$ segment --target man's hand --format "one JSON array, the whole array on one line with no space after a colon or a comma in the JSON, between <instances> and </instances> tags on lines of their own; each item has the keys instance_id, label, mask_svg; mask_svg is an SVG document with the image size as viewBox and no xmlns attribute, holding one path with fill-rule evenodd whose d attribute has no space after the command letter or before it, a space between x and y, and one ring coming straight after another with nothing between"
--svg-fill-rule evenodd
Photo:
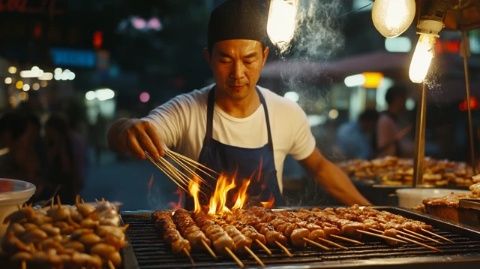
<instances>
[{"instance_id":1,"label":"man's hand","mask_svg":"<svg viewBox=\"0 0 480 269\"><path fill-rule=\"evenodd\" d=\"M127 119L123 118L116 121L108 130L108 137L109 147L119 152L124 153L131 154L139 158L144 159L146 158L145 151L149 153L154 159L157 159L164 155L163 144L159 133L155 126L150 121L139 119Z\"/></svg>"}]
</instances>

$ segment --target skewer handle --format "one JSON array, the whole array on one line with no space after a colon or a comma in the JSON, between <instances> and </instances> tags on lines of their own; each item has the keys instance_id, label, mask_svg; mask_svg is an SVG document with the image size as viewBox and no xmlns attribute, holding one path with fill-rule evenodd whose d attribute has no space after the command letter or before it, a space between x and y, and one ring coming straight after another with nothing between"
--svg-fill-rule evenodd
<instances>
[{"instance_id":1,"label":"skewer handle","mask_svg":"<svg viewBox=\"0 0 480 269\"><path fill-rule=\"evenodd\" d=\"M202 240L201 239L202 244L209 254L216 260L218 259L218 257L215 253L210 247L206 241Z\"/></svg>"},{"instance_id":2,"label":"skewer handle","mask_svg":"<svg viewBox=\"0 0 480 269\"><path fill-rule=\"evenodd\" d=\"M259 240L257 239L255 239L255 241L264 251L268 253L269 256L273 255L272 254L271 250L264 244Z\"/></svg>"},{"instance_id":3,"label":"skewer handle","mask_svg":"<svg viewBox=\"0 0 480 269\"><path fill-rule=\"evenodd\" d=\"M290 257L293 257L293 254L283 245L279 242L277 241L274 242L278 245L277 246L281 248L285 253L286 254Z\"/></svg>"},{"instance_id":4,"label":"skewer handle","mask_svg":"<svg viewBox=\"0 0 480 269\"><path fill-rule=\"evenodd\" d=\"M245 246L245 250L253 257L260 266L265 267L265 265L261 259L252 251L249 247Z\"/></svg>"},{"instance_id":5,"label":"skewer handle","mask_svg":"<svg viewBox=\"0 0 480 269\"><path fill-rule=\"evenodd\" d=\"M226 247L225 246L225 250L232 258L237 264L239 267L243 268L244 266L243 262L236 256L230 248Z\"/></svg>"}]
</instances>

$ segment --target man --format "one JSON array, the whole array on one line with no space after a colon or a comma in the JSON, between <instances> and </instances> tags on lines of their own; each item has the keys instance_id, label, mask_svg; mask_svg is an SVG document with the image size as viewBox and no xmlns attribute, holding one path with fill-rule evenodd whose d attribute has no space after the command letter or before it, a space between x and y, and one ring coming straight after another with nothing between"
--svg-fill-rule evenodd
<instances>
[{"instance_id":1,"label":"man","mask_svg":"<svg viewBox=\"0 0 480 269\"><path fill-rule=\"evenodd\" d=\"M374 157L375 149L375 133L378 116L378 112L373 109L367 109L359 115L358 120L345 123L339 127L337 134L337 144L345 159L353 159L357 158L364 159L369 159Z\"/></svg>"},{"instance_id":2,"label":"man","mask_svg":"<svg viewBox=\"0 0 480 269\"><path fill-rule=\"evenodd\" d=\"M108 136L111 147L121 152L130 152L140 158L145 159L145 151L156 158L164 154L163 145L196 160L217 171L235 175L238 181L256 175L249 188L249 197L251 204L273 196L277 205L282 205L282 177L283 163L287 154L291 154L295 159L299 160L334 197L346 204L369 204L340 169L323 157L317 148L305 114L297 104L279 96L267 89L257 86L261 71L268 57L269 49L265 44L267 9L265 1L251 0L227 0L212 12L208 28L208 47L203 53L213 73L215 84L176 97L152 111L148 116L141 119L120 119L110 127Z\"/></svg>"},{"instance_id":3,"label":"man","mask_svg":"<svg viewBox=\"0 0 480 269\"><path fill-rule=\"evenodd\" d=\"M389 88L385 96L385 99L388 105L387 111L380 114L377 125L377 139L376 144L378 157L390 156L407 157L412 157L413 151L413 142L408 138L407 134L409 134L412 128L411 124L405 127L401 127L400 119L406 111L405 105L407 94L407 89L402 85L395 85Z\"/></svg>"}]
</instances>

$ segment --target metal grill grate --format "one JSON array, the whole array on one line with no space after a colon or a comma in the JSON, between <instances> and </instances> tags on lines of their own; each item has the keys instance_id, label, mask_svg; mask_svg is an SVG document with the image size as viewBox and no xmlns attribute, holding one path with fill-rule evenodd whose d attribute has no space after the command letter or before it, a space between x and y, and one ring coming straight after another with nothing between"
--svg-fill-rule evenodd
<instances>
[{"instance_id":1,"label":"metal grill grate","mask_svg":"<svg viewBox=\"0 0 480 269\"><path fill-rule=\"evenodd\" d=\"M278 268L302 268L359 267L364 268L393 267L414 268L435 266L437 268L450 268L453 264L460 265L464 268L478 268L480 261L480 233L469 229L396 208L378 208L411 218L421 220L434 226L434 232L456 242L452 244L434 245L442 251L438 253L413 244L392 247L380 241L365 241L366 245L359 246L349 245L349 250L335 249L326 251L313 248L301 249L290 249L294 255L293 257L286 256L278 249L272 249L273 255L269 256L260 249L253 250L263 260L267 267ZM132 246L134 254L138 263L135 267L143 269L158 268L187 268L194 267L186 257L174 255L170 250L169 245L164 243L160 235L151 222L150 217L151 211L143 212L124 212L122 215L124 222L129 224L127 235ZM195 263L195 268L237 268L236 264L228 257L221 258L217 261L213 260L207 253L193 251L192 256ZM258 266L250 256L239 256L248 268Z\"/></svg>"}]
</instances>

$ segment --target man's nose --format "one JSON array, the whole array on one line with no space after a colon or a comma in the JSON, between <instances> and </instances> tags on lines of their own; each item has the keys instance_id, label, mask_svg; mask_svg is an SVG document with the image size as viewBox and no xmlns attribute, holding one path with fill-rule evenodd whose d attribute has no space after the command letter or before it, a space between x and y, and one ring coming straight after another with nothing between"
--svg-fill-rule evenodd
<instances>
[{"instance_id":1,"label":"man's nose","mask_svg":"<svg viewBox=\"0 0 480 269\"><path fill-rule=\"evenodd\" d=\"M236 61L232 67L231 73L231 77L236 79L241 78L244 76L245 68L244 63L240 61Z\"/></svg>"}]
</instances>

